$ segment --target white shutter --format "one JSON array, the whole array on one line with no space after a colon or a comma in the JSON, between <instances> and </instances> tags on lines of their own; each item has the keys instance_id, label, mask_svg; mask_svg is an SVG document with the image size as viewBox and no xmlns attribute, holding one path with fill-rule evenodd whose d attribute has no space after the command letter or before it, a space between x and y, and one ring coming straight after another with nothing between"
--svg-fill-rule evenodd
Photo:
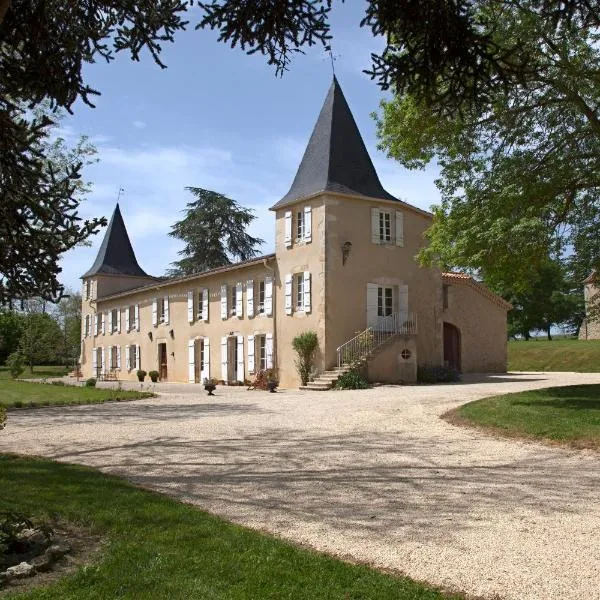
<instances>
[{"instance_id":1,"label":"white shutter","mask_svg":"<svg viewBox=\"0 0 600 600\"><path fill-rule=\"evenodd\" d=\"M311 206L306 206L304 209L304 242L311 242L312 238L312 211Z\"/></svg>"},{"instance_id":2,"label":"white shutter","mask_svg":"<svg viewBox=\"0 0 600 600\"><path fill-rule=\"evenodd\" d=\"M228 353L227 336L221 338L221 379L227 383L228 381Z\"/></svg>"},{"instance_id":3,"label":"white shutter","mask_svg":"<svg viewBox=\"0 0 600 600\"><path fill-rule=\"evenodd\" d=\"M236 284L236 316L241 319L243 316L243 285L241 281Z\"/></svg>"},{"instance_id":4,"label":"white shutter","mask_svg":"<svg viewBox=\"0 0 600 600\"><path fill-rule=\"evenodd\" d=\"M121 368L121 346L116 346L116 368L119 369Z\"/></svg>"},{"instance_id":5,"label":"white shutter","mask_svg":"<svg viewBox=\"0 0 600 600\"><path fill-rule=\"evenodd\" d=\"M191 383L195 383L195 339L190 339L188 343L188 381Z\"/></svg>"},{"instance_id":6,"label":"white shutter","mask_svg":"<svg viewBox=\"0 0 600 600\"><path fill-rule=\"evenodd\" d=\"M372 242L379 245L380 241L379 216L380 212L378 208L371 208L371 226Z\"/></svg>"},{"instance_id":7,"label":"white shutter","mask_svg":"<svg viewBox=\"0 0 600 600\"><path fill-rule=\"evenodd\" d=\"M164 300L164 322L165 324L169 324L169 297L165 295Z\"/></svg>"},{"instance_id":8,"label":"white shutter","mask_svg":"<svg viewBox=\"0 0 600 600\"><path fill-rule=\"evenodd\" d=\"M273 337L272 333L266 333L266 343L265 347L266 353L266 363L267 368L273 368Z\"/></svg>"},{"instance_id":9,"label":"white shutter","mask_svg":"<svg viewBox=\"0 0 600 600\"><path fill-rule=\"evenodd\" d=\"M116 327L117 333L121 334L121 311L119 308L116 313Z\"/></svg>"},{"instance_id":10,"label":"white shutter","mask_svg":"<svg viewBox=\"0 0 600 600\"><path fill-rule=\"evenodd\" d=\"M404 284L398 286L399 295L398 304L398 312L402 315L401 318L406 319L408 312L408 285Z\"/></svg>"},{"instance_id":11,"label":"white shutter","mask_svg":"<svg viewBox=\"0 0 600 600\"><path fill-rule=\"evenodd\" d=\"M311 277L310 272L306 271L303 276L304 284L304 295L303 300L304 306L304 310L307 314L311 312Z\"/></svg>"},{"instance_id":12,"label":"white shutter","mask_svg":"<svg viewBox=\"0 0 600 600\"><path fill-rule=\"evenodd\" d=\"M237 338L237 380L242 382L245 380L244 375L244 336L240 335Z\"/></svg>"},{"instance_id":13,"label":"white shutter","mask_svg":"<svg viewBox=\"0 0 600 600\"><path fill-rule=\"evenodd\" d=\"M100 315L96 314L94 316L94 335L97 336L98 336L99 328L99 316Z\"/></svg>"},{"instance_id":14,"label":"white shutter","mask_svg":"<svg viewBox=\"0 0 600 600\"><path fill-rule=\"evenodd\" d=\"M202 381L210 378L210 347L209 338L204 338L203 342L204 348L204 356L203 369L201 375Z\"/></svg>"},{"instance_id":15,"label":"white shutter","mask_svg":"<svg viewBox=\"0 0 600 600\"><path fill-rule=\"evenodd\" d=\"M113 314L112 310L108 312L109 319L108 322L108 326L109 334L112 334L113 332Z\"/></svg>"},{"instance_id":16,"label":"white shutter","mask_svg":"<svg viewBox=\"0 0 600 600\"><path fill-rule=\"evenodd\" d=\"M130 317L130 307L126 307L125 310L125 332L129 332L131 328Z\"/></svg>"},{"instance_id":17,"label":"white shutter","mask_svg":"<svg viewBox=\"0 0 600 600\"><path fill-rule=\"evenodd\" d=\"M91 298L93 299L97 298L97 281L93 280L92 279L91 286Z\"/></svg>"},{"instance_id":18,"label":"white shutter","mask_svg":"<svg viewBox=\"0 0 600 600\"><path fill-rule=\"evenodd\" d=\"M254 284L253 280L248 280L246 284L247 311L248 318L252 318L254 315Z\"/></svg>"},{"instance_id":19,"label":"white shutter","mask_svg":"<svg viewBox=\"0 0 600 600\"><path fill-rule=\"evenodd\" d=\"M103 373L106 369L106 348L102 347L101 358L101 371L103 371Z\"/></svg>"},{"instance_id":20,"label":"white shutter","mask_svg":"<svg viewBox=\"0 0 600 600\"><path fill-rule=\"evenodd\" d=\"M221 288L221 317L223 320L227 319L227 285L222 285Z\"/></svg>"},{"instance_id":21,"label":"white shutter","mask_svg":"<svg viewBox=\"0 0 600 600\"><path fill-rule=\"evenodd\" d=\"M285 211L285 227L284 242L286 247L291 247L292 243L292 211Z\"/></svg>"},{"instance_id":22,"label":"white shutter","mask_svg":"<svg viewBox=\"0 0 600 600\"><path fill-rule=\"evenodd\" d=\"M155 327L158 325L158 300L155 298L152 303L152 322Z\"/></svg>"},{"instance_id":23,"label":"white shutter","mask_svg":"<svg viewBox=\"0 0 600 600\"><path fill-rule=\"evenodd\" d=\"M247 340L247 346L248 368L248 373L254 373L255 369L255 348L254 335L248 335Z\"/></svg>"},{"instance_id":24,"label":"white shutter","mask_svg":"<svg viewBox=\"0 0 600 600\"><path fill-rule=\"evenodd\" d=\"M396 211L395 216L395 225L396 229L395 233L396 241L396 245L402 247L404 246L403 227L403 213L400 211Z\"/></svg>"},{"instance_id":25,"label":"white shutter","mask_svg":"<svg viewBox=\"0 0 600 600\"><path fill-rule=\"evenodd\" d=\"M136 352L135 360L136 362L135 367L138 371L139 370L141 369L140 352L140 346L138 345L136 345Z\"/></svg>"},{"instance_id":26,"label":"white shutter","mask_svg":"<svg viewBox=\"0 0 600 600\"><path fill-rule=\"evenodd\" d=\"M95 377L96 376L97 364L97 348L93 346L92 351L92 365L93 371L94 371L92 375Z\"/></svg>"},{"instance_id":27,"label":"white shutter","mask_svg":"<svg viewBox=\"0 0 600 600\"><path fill-rule=\"evenodd\" d=\"M112 360L112 346L108 346L108 367L109 369L113 367ZM103 356L103 367L105 363Z\"/></svg>"},{"instance_id":28,"label":"white shutter","mask_svg":"<svg viewBox=\"0 0 600 600\"><path fill-rule=\"evenodd\" d=\"M265 313L267 316L271 316L273 312L273 281L271 277L267 277L265 280Z\"/></svg>"},{"instance_id":29,"label":"white shutter","mask_svg":"<svg viewBox=\"0 0 600 600\"><path fill-rule=\"evenodd\" d=\"M194 321L194 292L192 291L188 291L187 294L187 304L188 318L188 322L191 323Z\"/></svg>"},{"instance_id":30,"label":"white shutter","mask_svg":"<svg viewBox=\"0 0 600 600\"><path fill-rule=\"evenodd\" d=\"M139 310L139 304L136 304L134 308L135 328L136 331L140 331L140 327Z\"/></svg>"},{"instance_id":31,"label":"white shutter","mask_svg":"<svg viewBox=\"0 0 600 600\"><path fill-rule=\"evenodd\" d=\"M367 285L367 308L366 315L367 327L372 327L377 324L378 304L378 288L377 284L369 283Z\"/></svg>"},{"instance_id":32,"label":"white shutter","mask_svg":"<svg viewBox=\"0 0 600 600\"><path fill-rule=\"evenodd\" d=\"M201 307L202 313L201 317L203 321L209 321L209 290L210 289L206 288L202 290L202 294Z\"/></svg>"},{"instance_id":33,"label":"white shutter","mask_svg":"<svg viewBox=\"0 0 600 600\"><path fill-rule=\"evenodd\" d=\"M102 335L105 335L106 331L106 326L108 318L108 312L104 312L101 324L101 331Z\"/></svg>"},{"instance_id":34,"label":"white shutter","mask_svg":"<svg viewBox=\"0 0 600 600\"><path fill-rule=\"evenodd\" d=\"M293 278L292 274L285 274L285 312L288 316L292 314L292 290L293 286L292 284Z\"/></svg>"},{"instance_id":35,"label":"white shutter","mask_svg":"<svg viewBox=\"0 0 600 600\"><path fill-rule=\"evenodd\" d=\"M131 365L130 346L126 344L125 348L126 368L127 370L131 370Z\"/></svg>"}]
</instances>

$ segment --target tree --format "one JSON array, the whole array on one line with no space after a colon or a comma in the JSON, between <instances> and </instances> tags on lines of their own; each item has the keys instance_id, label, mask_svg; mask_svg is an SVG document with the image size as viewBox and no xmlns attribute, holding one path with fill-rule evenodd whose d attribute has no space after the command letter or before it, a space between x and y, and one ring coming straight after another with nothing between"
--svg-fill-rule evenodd
<instances>
[{"instance_id":1,"label":"tree","mask_svg":"<svg viewBox=\"0 0 600 600\"><path fill-rule=\"evenodd\" d=\"M23 356L25 362L29 367L32 374L34 365L49 362L54 362L57 358L57 341L62 337L60 328L57 322L47 313L28 313L25 318L25 322L22 334L19 343L19 350Z\"/></svg>"},{"instance_id":2,"label":"tree","mask_svg":"<svg viewBox=\"0 0 600 600\"><path fill-rule=\"evenodd\" d=\"M306 331L296 336L292 341L292 345L298 356L295 362L298 373L301 379L302 386L306 386L310 376L313 364L314 357L318 347L318 339L317 334L313 331Z\"/></svg>"},{"instance_id":3,"label":"tree","mask_svg":"<svg viewBox=\"0 0 600 600\"><path fill-rule=\"evenodd\" d=\"M4 364L8 356L17 350L19 345L19 341L24 327L24 315L20 314L15 311L5 310L0 310L0 364Z\"/></svg>"},{"instance_id":4,"label":"tree","mask_svg":"<svg viewBox=\"0 0 600 600\"><path fill-rule=\"evenodd\" d=\"M79 357L81 349L81 329L82 325L81 306L82 299L81 294L67 289L68 293L63 296L58 304L53 308L52 315L61 330L61 335L60 342L56 344L58 349L57 353L64 365L73 364L75 360Z\"/></svg>"},{"instance_id":5,"label":"tree","mask_svg":"<svg viewBox=\"0 0 600 600\"><path fill-rule=\"evenodd\" d=\"M233 263L232 259L243 261L251 259L257 255L257 247L263 243L262 239L250 236L245 230L255 218L251 210L242 208L238 203L217 192L195 187L186 188L198 199L187 204L186 215L184 219L175 223L169 235L185 242L185 247L177 253L184 258L172 263L173 268L169 269L167 275L173 277L190 275Z\"/></svg>"},{"instance_id":6,"label":"tree","mask_svg":"<svg viewBox=\"0 0 600 600\"><path fill-rule=\"evenodd\" d=\"M600 238L596 235L600 224L600 109L600 52L597 44L598 34L586 17L576 13L558 24L545 18L535 0L518 0L501 6L501 17L489 21L489 31L500 44L518 40L520 51L527 55L530 66L525 79L517 84L490 92L485 111L472 108L452 117L439 114L415 95L398 93L391 102L384 102L378 125L381 147L408 168L422 168L434 159L440 164L441 175L437 183L442 195L442 205L434 208L434 222L427 234L430 245L419 254L422 263L456 267L479 273L490 284L508 282L512 288L527 289L530 266L540 268L548 258L563 259L567 254L585 251L590 267L600 264ZM484 19L495 14L493 6L480 2L478 11Z\"/></svg>"}]
</instances>

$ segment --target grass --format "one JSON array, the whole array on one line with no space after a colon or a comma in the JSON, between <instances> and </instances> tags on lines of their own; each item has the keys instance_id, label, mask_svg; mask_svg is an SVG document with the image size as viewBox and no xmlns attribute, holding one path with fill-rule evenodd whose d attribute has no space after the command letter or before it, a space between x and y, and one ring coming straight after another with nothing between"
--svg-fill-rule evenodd
<instances>
[{"instance_id":1,"label":"grass","mask_svg":"<svg viewBox=\"0 0 600 600\"><path fill-rule=\"evenodd\" d=\"M18 596L19 600L117 599L121 598L231 600L307 599L374 600L438 600L463 597L446 594L406 578L382 573L361 565L349 564L224 521L189 505L179 503L165 496L139 489L124 481L88 468L51 462L46 460L0 455L0 508L6 507L43 518L57 516L102 534L108 539L101 555L90 565L46 588L40 588Z\"/></svg>"},{"instance_id":2,"label":"grass","mask_svg":"<svg viewBox=\"0 0 600 600\"><path fill-rule=\"evenodd\" d=\"M600 372L600 340L557 339L552 341L545 340L515 341L508 341L508 370L513 371L560 371L583 372Z\"/></svg>"},{"instance_id":3,"label":"grass","mask_svg":"<svg viewBox=\"0 0 600 600\"><path fill-rule=\"evenodd\" d=\"M448 420L456 424L476 426L507 436L535 439L581 448L600 450L600 385L579 385L573 386L559 387L502 395L475 401L464 405L446 414Z\"/></svg>"},{"instance_id":4,"label":"grass","mask_svg":"<svg viewBox=\"0 0 600 600\"><path fill-rule=\"evenodd\" d=\"M60 377L67 375L71 368L63 366L34 366L34 370L31 374L29 367L26 366L20 378L28 379L37 378ZM10 373L8 367L4 366L0 366L0 379L10 379Z\"/></svg>"}]
</instances>

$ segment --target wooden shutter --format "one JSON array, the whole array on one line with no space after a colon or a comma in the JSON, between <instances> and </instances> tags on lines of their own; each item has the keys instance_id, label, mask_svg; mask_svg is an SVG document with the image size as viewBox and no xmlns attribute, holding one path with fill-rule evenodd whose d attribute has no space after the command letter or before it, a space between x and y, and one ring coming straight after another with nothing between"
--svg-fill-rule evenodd
<instances>
[{"instance_id":1,"label":"wooden shutter","mask_svg":"<svg viewBox=\"0 0 600 600\"><path fill-rule=\"evenodd\" d=\"M108 318L108 312L104 312L101 324L101 332L104 336L106 332L106 326Z\"/></svg>"},{"instance_id":2,"label":"wooden shutter","mask_svg":"<svg viewBox=\"0 0 600 600\"><path fill-rule=\"evenodd\" d=\"M255 341L254 335L248 335L247 340L247 346L248 368L248 373L255 373L255 344L254 339Z\"/></svg>"},{"instance_id":3,"label":"wooden shutter","mask_svg":"<svg viewBox=\"0 0 600 600\"><path fill-rule=\"evenodd\" d=\"M292 296L293 286L292 284L293 278L292 274L285 274L285 312L288 316L292 314Z\"/></svg>"},{"instance_id":4,"label":"wooden shutter","mask_svg":"<svg viewBox=\"0 0 600 600\"><path fill-rule=\"evenodd\" d=\"M242 282L236 282L236 315L240 320L243 316L243 286Z\"/></svg>"},{"instance_id":5,"label":"wooden shutter","mask_svg":"<svg viewBox=\"0 0 600 600\"><path fill-rule=\"evenodd\" d=\"M371 228L372 242L376 244L380 244L380 231L379 218L380 212L378 208L371 208Z\"/></svg>"},{"instance_id":6,"label":"wooden shutter","mask_svg":"<svg viewBox=\"0 0 600 600\"><path fill-rule=\"evenodd\" d=\"M112 360L112 346L108 346L108 367L109 369L113 367ZM104 363L104 357L103 359L103 365Z\"/></svg>"},{"instance_id":7,"label":"wooden shutter","mask_svg":"<svg viewBox=\"0 0 600 600\"><path fill-rule=\"evenodd\" d=\"M152 303L152 322L155 327L158 325L158 300L155 298Z\"/></svg>"},{"instance_id":8,"label":"wooden shutter","mask_svg":"<svg viewBox=\"0 0 600 600\"><path fill-rule=\"evenodd\" d=\"M225 336L221 338L221 379L227 383L228 381L228 350L227 339L229 339Z\"/></svg>"},{"instance_id":9,"label":"wooden shutter","mask_svg":"<svg viewBox=\"0 0 600 600\"><path fill-rule=\"evenodd\" d=\"M312 211L311 206L306 206L304 209L304 242L312 242Z\"/></svg>"},{"instance_id":10,"label":"wooden shutter","mask_svg":"<svg viewBox=\"0 0 600 600\"><path fill-rule=\"evenodd\" d=\"M96 376L97 364L97 348L93 346L92 351L92 365L93 371L94 371L92 375L95 377Z\"/></svg>"},{"instance_id":11,"label":"wooden shutter","mask_svg":"<svg viewBox=\"0 0 600 600\"><path fill-rule=\"evenodd\" d=\"M131 370L131 365L130 346L126 344L125 348L126 368L127 370Z\"/></svg>"},{"instance_id":12,"label":"wooden shutter","mask_svg":"<svg viewBox=\"0 0 600 600\"><path fill-rule=\"evenodd\" d=\"M121 309L117 309L116 316L116 329L118 334L122 333L121 332Z\"/></svg>"},{"instance_id":13,"label":"wooden shutter","mask_svg":"<svg viewBox=\"0 0 600 600\"><path fill-rule=\"evenodd\" d=\"M119 369L121 368L121 346L116 346L116 368Z\"/></svg>"},{"instance_id":14,"label":"wooden shutter","mask_svg":"<svg viewBox=\"0 0 600 600\"><path fill-rule=\"evenodd\" d=\"M125 310L125 332L129 332L131 328L130 317L130 307L126 307Z\"/></svg>"},{"instance_id":15,"label":"wooden shutter","mask_svg":"<svg viewBox=\"0 0 600 600\"><path fill-rule=\"evenodd\" d=\"M266 333L266 343L265 347L266 351L266 358L267 368L273 368L273 333Z\"/></svg>"},{"instance_id":16,"label":"wooden shutter","mask_svg":"<svg viewBox=\"0 0 600 600\"><path fill-rule=\"evenodd\" d=\"M94 335L97 336L98 336L99 330L99 316L100 315L96 314L94 316Z\"/></svg>"},{"instance_id":17,"label":"wooden shutter","mask_svg":"<svg viewBox=\"0 0 600 600\"><path fill-rule=\"evenodd\" d=\"M136 356L135 358L136 364L135 366L137 370L141 369L140 350L140 346L138 345L136 345Z\"/></svg>"},{"instance_id":18,"label":"wooden shutter","mask_svg":"<svg viewBox=\"0 0 600 600\"><path fill-rule=\"evenodd\" d=\"M248 318L252 318L254 315L254 281L250 279L246 282L247 313Z\"/></svg>"},{"instance_id":19,"label":"wooden shutter","mask_svg":"<svg viewBox=\"0 0 600 600\"><path fill-rule=\"evenodd\" d=\"M245 379L244 374L244 336L240 335L237 338L237 381L244 382Z\"/></svg>"},{"instance_id":20,"label":"wooden shutter","mask_svg":"<svg viewBox=\"0 0 600 600\"><path fill-rule=\"evenodd\" d=\"M165 295L164 299L163 310L164 318L164 322L165 324L169 324L169 297Z\"/></svg>"},{"instance_id":21,"label":"wooden shutter","mask_svg":"<svg viewBox=\"0 0 600 600\"><path fill-rule=\"evenodd\" d=\"M104 371L106 370L106 348L102 347L101 358L101 370Z\"/></svg>"},{"instance_id":22,"label":"wooden shutter","mask_svg":"<svg viewBox=\"0 0 600 600\"><path fill-rule=\"evenodd\" d=\"M209 338L204 338L203 343L204 356L203 369L201 375L202 381L210 378L210 347Z\"/></svg>"},{"instance_id":23,"label":"wooden shutter","mask_svg":"<svg viewBox=\"0 0 600 600\"><path fill-rule=\"evenodd\" d=\"M367 286L367 306L366 317L367 327L372 327L377 324L378 306L378 284L368 283Z\"/></svg>"},{"instance_id":24,"label":"wooden shutter","mask_svg":"<svg viewBox=\"0 0 600 600\"><path fill-rule=\"evenodd\" d=\"M292 243L292 211L285 211L285 222L284 243L287 248L291 247Z\"/></svg>"},{"instance_id":25,"label":"wooden shutter","mask_svg":"<svg viewBox=\"0 0 600 600\"><path fill-rule=\"evenodd\" d=\"M112 310L108 312L109 318L108 324L109 334L112 334L113 332L113 312Z\"/></svg>"},{"instance_id":26,"label":"wooden shutter","mask_svg":"<svg viewBox=\"0 0 600 600\"><path fill-rule=\"evenodd\" d=\"M201 308L202 312L201 317L203 321L209 321L209 292L208 288L204 288L201 293L202 297L201 304Z\"/></svg>"},{"instance_id":27,"label":"wooden shutter","mask_svg":"<svg viewBox=\"0 0 600 600\"><path fill-rule=\"evenodd\" d=\"M228 315L227 314L227 285L222 285L221 288L221 317L223 320L227 319Z\"/></svg>"},{"instance_id":28,"label":"wooden shutter","mask_svg":"<svg viewBox=\"0 0 600 600\"><path fill-rule=\"evenodd\" d=\"M188 380L191 384L195 382L195 339L190 339L188 343Z\"/></svg>"},{"instance_id":29,"label":"wooden shutter","mask_svg":"<svg viewBox=\"0 0 600 600\"><path fill-rule=\"evenodd\" d=\"M187 294L187 306L188 318L188 322L191 323L194 321L194 292L192 291L188 291Z\"/></svg>"},{"instance_id":30,"label":"wooden shutter","mask_svg":"<svg viewBox=\"0 0 600 600\"><path fill-rule=\"evenodd\" d=\"M265 279L265 314L268 316L272 316L273 310L273 280L270 276Z\"/></svg>"},{"instance_id":31,"label":"wooden shutter","mask_svg":"<svg viewBox=\"0 0 600 600\"><path fill-rule=\"evenodd\" d=\"M404 246L403 227L403 213L400 211L396 211L395 216L395 224L396 232L395 230L396 245L402 247Z\"/></svg>"},{"instance_id":32,"label":"wooden shutter","mask_svg":"<svg viewBox=\"0 0 600 600\"><path fill-rule=\"evenodd\" d=\"M139 304L136 304L134 310L135 323L135 327L136 331L140 331L140 327L139 310Z\"/></svg>"},{"instance_id":33,"label":"wooden shutter","mask_svg":"<svg viewBox=\"0 0 600 600\"><path fill-rule=\"evenodd\" d=\"M303 297L304 310L307 314L311 312L311 276L310 272L306 271L303 276L304 282L304 299Z\"/></svg>"},{"instance_id":34,"label":"wooden shutter","mask_svg":"<svg viewBox=\"0 0 600 600\"><path fill-rule=\"evenodd\" d=\"M406 319L408 315L408 285L404 284L398 286L398 291L399 295L398 302L398 311L401 315L401 319Z\"/></svg>"}]
</instances>

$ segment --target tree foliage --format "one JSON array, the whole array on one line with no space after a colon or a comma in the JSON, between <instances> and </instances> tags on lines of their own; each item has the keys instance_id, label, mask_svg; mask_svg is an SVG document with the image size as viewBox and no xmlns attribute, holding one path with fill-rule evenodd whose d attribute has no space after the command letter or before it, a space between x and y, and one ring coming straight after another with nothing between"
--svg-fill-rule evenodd
<instances>
[{"instance_id":1,"label":"tree foliage","mask_svg":"<svg viewBox=\"0 0 600 600\"><path fill-rule=\"evenodd\" d=\"M19 341L19 351L23 356L24 361L29 367L32 373L34 365L54 362L57 358L57 340L61 340L61 332L58 324L48 313L30 313L26 315L23 331Z\"/></svg>"},{"instance_id":2,"label":"tree foliage","mask_svg":"<svg viewBox=\"0 0 600 600\"><path fill-rule=\"evenodd\" d=\"M422 168L434 159L440 164L441 175L437 183L442 195L442 205L434 208L434 222L428 233L429 245L419 255L423 263L456 267L477 272L492 285L510 284L513 288L522 290L528 288L530 268L541 269L548 258L563 258L572 252L580 256L578 270L584 262L588 271L600 261L600 238L597 233L600 222L600 108L600 54L596 19L589 13L574 10L560 20L546 18L542 9L543 3L532 0L519 0L509 3L482 2L474 5L481 16L483 29L500 44L518 44L519 52L527 56L528 69L522 81L490 91L484 109L472 108L452 117L441 115L415 95L400 92L389 102L384 102L378 128L382 148L408 168Z\"/></svg>"},{"instance_id":3,"label":"tree foliage","mask_svg":"<svg viewBox=\"0 0 600 600\"><path fill-rule=\"evenodd\" d=\"M11 310L0 310L0 364L4 364L8 356L13 353L18 349L20 339L24 326L24 315Z\"/></svg>"},{"instance_id":4,"label":"tree foliage","mask_svg":"<svg viewBox=\"0 0 600 600\"><path fill-rule=\"evenodd\" d=\"M230 264L235 260L246 261L258 255L256 247L262 244L263 240L249 235L245 230L255 218L251 210L243 208L236 202L217 192L195 187L186 188L198 199L187 204L186 215L184 219L175 223L169 235L184 242L185 246L178 254L184 258L172 263L173 267L168 271L168 275L173 277L190 275L218 267Z\"/></svg>"}]
</instances>

